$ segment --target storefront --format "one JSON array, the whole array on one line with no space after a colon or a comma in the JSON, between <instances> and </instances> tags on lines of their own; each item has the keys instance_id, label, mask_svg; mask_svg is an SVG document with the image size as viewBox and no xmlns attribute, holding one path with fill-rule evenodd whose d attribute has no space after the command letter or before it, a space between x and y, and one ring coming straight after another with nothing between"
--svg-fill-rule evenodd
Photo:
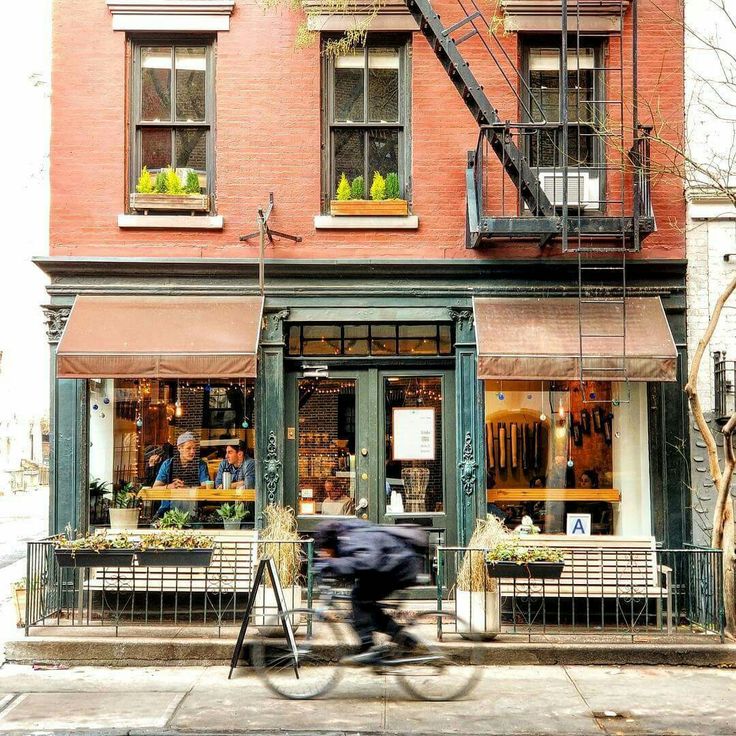
<instances>
[{"instance_id":1,"label":"storefront","mask_svg":"<svg viewBox=\"0 0 736 736\"><path fill-rule=\"evenodd\" d=\"M629 290L644 310L628 302L626 356L598 347L599 371L580 384L577 300L570 297L574 267L530 270L522 264L350 264L276 262L269 267L265 299L257 296L257 264L240 262L170 263L166 283L153 264L121 263L113 276L103 263L70 264L62 259L45 259L41 265L52 275L50 315L58 322L55 339L67 328L54 359L54 432L52 530L100 524L89 482L98 479L116 489L128 481L143 485L144 524L169 505L181 505L203 526L221 523L215 513L224 501L242 500L249 510L245 523L258 525L261 506L276 502L293 506L305 533L326 517L356 516L380 523L414 522L431 528L436 541L459 545L468 540L476 518L490 511L504 515L513 527L527 514L544 531L565 533L572 514L588 514L592 534L652 535L673 545L687 541L684 453L677 449L686 428L681 389L684 361L684 296L679 264L632 266ZM180 459L179 439L194 434L196 472L181 488L157 481L164 453ZM244 480L231 489L219 488L218 470L238 443L255 471L254 487ZM626 380L609 372L626 358Z\"/></svg>"}]
</instances>

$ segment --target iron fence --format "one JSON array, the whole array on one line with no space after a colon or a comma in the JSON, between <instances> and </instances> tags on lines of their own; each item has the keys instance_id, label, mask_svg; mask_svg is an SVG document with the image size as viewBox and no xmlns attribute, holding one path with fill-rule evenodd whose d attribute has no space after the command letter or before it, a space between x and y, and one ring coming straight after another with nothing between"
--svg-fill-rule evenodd
<instances>
[{"instance_id":1,"label":"iron fence","mask_svg":"<svg viewBox=\"0 0 736 736\"><path fill-rule=\"evenodd\" d=\"M714 393L715 403L714 410L716 419L722 426L736 410L736 360L727 360L725 352L716 351L713 355L714 363Z\"/></svg>"},{"instance_id":2,"label":"iron fence","mask_svg":"<svg viewBox=\"0 0 736 736\"><path fill-rule=\"evenodd\" d=\"M564 567L559 579L529 577L527 572L516 578L493 578L486 573L485 558L487 550L462 547L440 547L437 552L437 601L439 606L454 605L457 616L464 621L470 631L522 635L528 638L557 634L590 635L618 634L632 640L644 635L711 634L724 638L724 606L722 580L722 554L720 550L707 548L673 549L564 547Z\"/></svg>"},{"instance_id":3,"label":"iron fence","mask_svg":"<svg viewBox=\"0 0 736 736\"><path fill-rule=\"evenodd\" d=\"M27 554L26 636L35 627L114 627L116 637L121 626L167 626L190 625L216 628L219 637L222 627L240 625L251 590L258 562L265 553L266 542L255 540L232 540L225 537L215 541L211 564L206 567L145 567L138 565L127 567L63 567L58 564L52 539L28 542ZM313 539L298 541L269 541L267 554L274 558L278 571L287 557L297 562L298 584L284 587L286 606L290 608L301 606L303 593L308 605L312 598ZM275 623L276 602L269 588L262 586L256 599L252 619L261 626Z\"/></svg>"}]
</instances>

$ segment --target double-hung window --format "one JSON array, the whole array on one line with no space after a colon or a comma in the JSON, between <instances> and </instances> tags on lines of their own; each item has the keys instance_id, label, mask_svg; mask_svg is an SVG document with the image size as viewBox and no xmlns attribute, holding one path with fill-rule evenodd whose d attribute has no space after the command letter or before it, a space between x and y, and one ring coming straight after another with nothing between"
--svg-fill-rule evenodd
<instances>
[{"instance_id":1,"label":"double-hung window","mask_svg":"<svg viewBox=\"0 0 736 736\"><path fill-rule=\"evenodd\" d=\"M210 194L213 188L213 147L212 134L214 115L212 45L208 42L185 42L173 44L144 42L134 45L131 116L133 121L131 148L131 192L135 192L136 183L144 166L154 179L158 173L170 167L176 170L183 185L192 180L189 172L195 172L199 185L199 194Z\"/></svg>"},{"instance_id":2,"label":"double-hung window","mask_svg":"<svg viewBox=\"0 0 736 736\"><path fill-rule=\"evenodd\" d=\"M374 173L378 172L384 177L393 172L399 179L399 197L409 199L409 98L407 41L389 43L369 36L366 46L335 55L329 55L326 62L326 141L327 159L325 163L324 189L327 199L334 199L343 173L351 184L356 177L364 177L364 198L370 198L370 189Z\"/></svg>"}]
</instances>

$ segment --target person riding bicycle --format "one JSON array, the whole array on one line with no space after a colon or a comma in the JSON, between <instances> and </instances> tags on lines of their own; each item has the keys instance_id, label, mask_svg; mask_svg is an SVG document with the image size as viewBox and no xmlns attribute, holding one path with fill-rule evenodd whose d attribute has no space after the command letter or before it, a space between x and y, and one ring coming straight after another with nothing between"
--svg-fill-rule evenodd
<instances>
[{"instance_id":1,"label":"person riding bicycle","mask_svg":"<svg viewBox=\"0 0 736 736\"><path fill-rule=\"evenodd\" d=\"M315 545L320 556L315 566L318 575L354 579L351 595L354 628L360 640L360 651L348 660L355 664L373 664L379 661L386 650L385 646L374 644L373 632L382 632L390 636L394 643L410 647L417 642L377 603L391 593L415 584L421 568L421 561L417 547L421 547L421 537L403 529L392 526L380 526L356 519L324 522L315 532Z\"/></svg>"}]
</instances>

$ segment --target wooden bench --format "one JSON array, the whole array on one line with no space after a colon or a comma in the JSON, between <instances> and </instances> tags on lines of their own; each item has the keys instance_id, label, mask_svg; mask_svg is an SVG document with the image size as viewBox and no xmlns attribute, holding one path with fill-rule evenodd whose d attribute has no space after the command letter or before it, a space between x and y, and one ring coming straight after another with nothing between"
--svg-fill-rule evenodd
<instances>
[{"instance_id":1,"label":"wooden bench","mask_svg":"<svg viewBox=\"0 0 736 736\"><path fill-rule=\"evenodd\" d=\"M528 598L594 599L614 599L624 601L655 599L658 621L661 625L662 603L666 604L666 629L671 632L672 613L671 569L658 565L655 539L650 537L586 536L540 535L523 536L521 544L530 547L553 547L563 550L565 564L560 578L543 580L532 578L500 579L501 597Z\"/></svg>"}]
</instances>

